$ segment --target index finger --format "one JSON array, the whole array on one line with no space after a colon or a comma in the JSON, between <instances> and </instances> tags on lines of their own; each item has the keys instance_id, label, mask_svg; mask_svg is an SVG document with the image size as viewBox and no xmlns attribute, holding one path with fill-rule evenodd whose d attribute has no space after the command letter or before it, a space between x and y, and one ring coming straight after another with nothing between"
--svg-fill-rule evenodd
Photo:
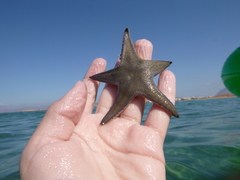
<instances>
[{"instance_id":1,"label":"index finger","mask_svg":"<svg viewBox=\"0 0 240 180\"><path fill-rule=\"evenodd\" d=\"M88 70L85 75L83 82L85 83L87 90L87 100L86 105L84 111L84 113L91 113L94 105L97 94L97 92L100 82L96 81L93 80L89 78L89 77L93 75L101 72L105 70L106 66L106 62L105 60L101 58L96 58L91 64Z\"/></svg>"}]
</instances>

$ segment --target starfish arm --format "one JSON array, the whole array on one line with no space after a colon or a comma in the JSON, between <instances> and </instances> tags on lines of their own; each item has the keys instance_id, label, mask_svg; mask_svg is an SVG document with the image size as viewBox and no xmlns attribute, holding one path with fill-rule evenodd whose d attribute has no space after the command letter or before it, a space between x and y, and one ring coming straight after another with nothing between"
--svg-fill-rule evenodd
<instances>
[{"instance_id":1,"label":"starfish arm","mask_svg":"<svg viewBox=\"0 0 240 180\"><path fill-rule=\"evenodd\" d=\"M103 82L114 84L116 84L116 82L114 78L115 77L115 73L113 73L117 70L117 66L115 69L113 69L100 73L96 74L92 76L90 76L91 79Z\"/></svg>"},{"instance_id":2,"label":"starfish arm","mask_svg":"<svg viewBox=\"0 0 240 180\"><path fill-rule=\"evenodd\" d=\"M130 33L128 28L126 28L124 32L122 47L121 56L121 65L128 65L132 63L134 63L134 59L140 59L136 52L131 39Z\"/></svg>"},{"instance_id":3,"label":"starfish arm","mask_svg":"<svg viewBox=\"0 0 240 180\"><path fill-rule=\"evenodd\" d=\"M124 92L119 88L117 95L117 97L116 97L114 102L110 109L104 117L100 124L103 125L107 123L109 121L117 116L126 108L129 103L134 97L134 93L128 92L127 93L124 89Z\"/></svg>"},{"instance_id":4,"label":"starfish arm","mask_svg":"<svg viewBox=\"0 0 240 180\"><path fill-rule=\"evenodd\" d=\"M179 115L175 107L169 99L154 85L152 85L148 87L150 88L144 91L145 92L139 93L143 96L144 96L151 101L156 104L162 107L163 107L174 116L177 117L179 117Z\"/></svg>"},{"instance_id":5,"label":"starfish arm","mask_svg":"<svg viewBox=\"0 0 240 180\"><path fill-rule=\"evenodd\" d=\"M144 62L144 67L146 67L146 69L149 69L149 73L150 71L153 76L154 76L160 73L164 70L172 63L171 61L159 60L150 60L152 61L143 60Z\"/></svg>"}]
</instances>

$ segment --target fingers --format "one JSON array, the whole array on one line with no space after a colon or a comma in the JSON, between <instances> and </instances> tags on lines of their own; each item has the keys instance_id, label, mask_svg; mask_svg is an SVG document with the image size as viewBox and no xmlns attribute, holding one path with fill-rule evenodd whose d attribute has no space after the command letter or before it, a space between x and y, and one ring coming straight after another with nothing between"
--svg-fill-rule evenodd
<instances>
[{"instance_id":1,"label":"fingers","mask_svg":"<svg viewBox=\"0 0 240 180\"><path fill-rule=\"evenodd\" d=\"M145 101L143 97L137 96L122 113L121 117L129 120L136 121L140 123L142 116L143 110L145 105ZM117 86L113 85L107 84L104 89L98 103L97 113L100 113L104 115L108 112L113 103L116 96L117 90ZM135 47L137 53L141 58L149 60L152 58L152 53L153 47L151 43L147 40L143 39L144 40L139 40L135 43L134 47Z\"/></svg>"},{"instance_id":2,"label":"fingers","mask_svg":"<svg viewBox=\"0 0 240 180\"><path fill-rule=\"evenodd\" d=\"M99 113L103 115L106 115L113 103L116 96L117 90L117 86L109 84L106 84L103 90L101 95L97 106L96 113Z\"/></svg>"},{"instance_id":3,"label":"fingers","mask_svg":"<svg viewBox=\"0 0 240 180\"><path fill-rule=\"evenodd\" d=\"M84 112L87 113L91 113L94 105L97 94L97 92L100 82L96 81L93 80L89 78L89 77L93 75L101 72L105 70L106 66L106 62L105 60L101 58L96 58L91 64L88 70L85 75L83 82L85 83L87 90L87 100Z\"/></svg>"},{"instance_id":4,"label":"fingers","mask_svg":"<svg viewBox=\"0 0 240 180\"><path fill-rule=\"evenodd\" d=\"M159 133L160 137L164 140L167 130L170 119L170 115L162 108L154 104L151 109L146 119L145 124L147 126L152 128ZM164 70L160 76L158 83L158 86L159 88L173 104L175 104L176 90L176 80L175 76L172 72L168 70Z\"/></svg>"},{"instance_id":5,"label":"fingers","mask_svg":"<svg viewBox=\"0 0 240 180\"><path fill-rule=\"evenodd\" d=\"M130 120L137 121L139 124L141 121L143 112L145 105L145 98L140 96L136 96L138 97L134 98L127 108L123 112L120 117L123 118ZM151 60L152 58L153 45L152 44L150 41L143 39L139 40L134 44L134 46L136 51L139 56L143 59L147 60Z\"/></svg>"},{"instance_id":6,"label":"fingers","mask_svg":"<svg viewBox=\"0 0 240 180\"><path fill-rule=\"evenodd\" d=\"M143 39L136 41L136 43L134 45L136 51L140 57L141 58L147 60L151 60L152 58L152 56L153 46L151 42L145 39Z\"/></svg>"}]
</instances>

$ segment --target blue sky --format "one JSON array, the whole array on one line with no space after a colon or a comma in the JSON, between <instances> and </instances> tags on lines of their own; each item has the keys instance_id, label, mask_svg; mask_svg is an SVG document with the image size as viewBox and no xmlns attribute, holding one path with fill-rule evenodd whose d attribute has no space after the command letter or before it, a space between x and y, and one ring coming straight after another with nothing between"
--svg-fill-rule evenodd
<instances>
[{"instance_id":1,"label":"blue sky","mask_svg":"<svg viewBox=\"0 0 240 180\"><path fill-rule=\"evenodd\" d=\"M169 60L173 62L169 69L175 73L177 78L177 97L203 96L214 95L224 87L220 77L223 64L228 56L240 45L240 21L239 0L211 0L196 0L192 1L182 0L160 1L95 1L91 0L85 1L40 0L32 1L24 1L12 0L10 1L0 1L0 86L0 112L36 108L45 108L63 96L77 81L82 79L92 60L99 57L105 58L108 63L107 70L113 67L121 51L121 47L123 32L127 26L130 30L133 41L144 38L149 40L154 44L153 59L158 60Z\"/></svg>"}]
</instances>

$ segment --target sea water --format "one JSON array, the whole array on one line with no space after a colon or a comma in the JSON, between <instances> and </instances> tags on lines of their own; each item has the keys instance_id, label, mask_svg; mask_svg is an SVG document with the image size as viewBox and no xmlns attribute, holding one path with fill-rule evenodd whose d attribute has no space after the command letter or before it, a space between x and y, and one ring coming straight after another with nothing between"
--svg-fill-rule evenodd
<instances>
[{"instance_id":1,"label":"sea water","mask_svg":"<svg viewBox=\"0 0 240 180\"><path fill-rule=\"evenodd\" d=\"M180 114L180 118L172 118L168 130L164 145L164 151L166 159L167 180L186 179L200 180L215 179L222 180L229 179L237 179L238 175L240 178L240 98L227 98L223 99L196 100L192 101L179 101L175 104ZM16 180L20 179L19 174L19 162L20 156L24 147L39 123L44 115L46 111L34 111L32 112L26 112L4 113L0 113L0 179L12 180ZM144 111L143 122L152 104L148 103Z\"/></svg>"}]
</instances>

